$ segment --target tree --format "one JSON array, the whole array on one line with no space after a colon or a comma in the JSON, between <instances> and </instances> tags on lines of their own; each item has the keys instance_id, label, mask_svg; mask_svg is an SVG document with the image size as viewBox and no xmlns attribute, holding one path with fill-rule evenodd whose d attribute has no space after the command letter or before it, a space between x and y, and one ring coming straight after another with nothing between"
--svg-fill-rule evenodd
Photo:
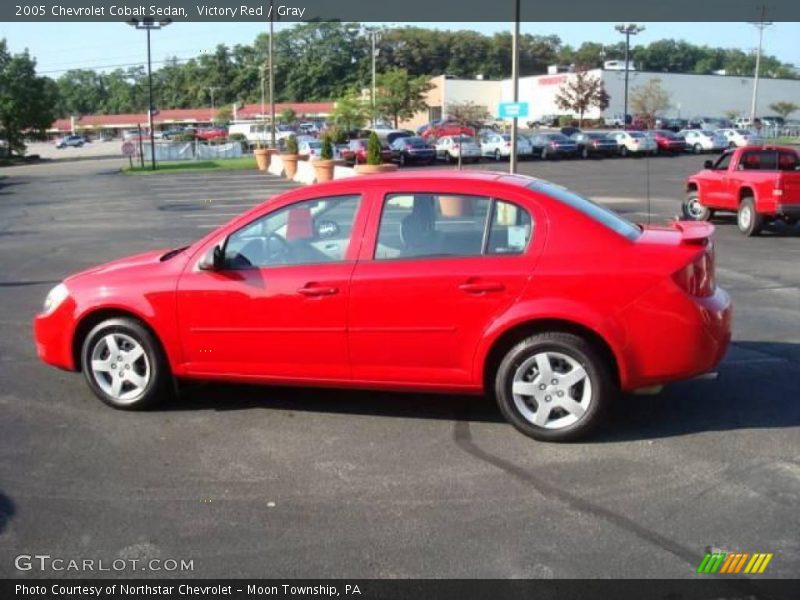
<instances>
[{"instance_id":1,"label":"tree","mask_svg":"<svg viewBox=\"0 0 800 600\"><path fill-rule=\"evenodd\" d=\"M12 54L8 51L6 42L4 38L0 42L0 138L7 140L10 151L24 154L25 148L23 138L27 130L40 133L45 131L52 123L55 118L54 107L57 101L51 80L35 75L36 64L26 51L20 54Z\"/></svg>"},{"instance_id":2,"label":"tree","mask_svg":"<svg viewBox=\"0 0 800 600\"><path fill-rule=\"evenodd\" d=\"M381 145L376 133L373 131L369 134L367 149L367 165L378 165L382 164L381 151Z\"/></svg>"},{"instance_id":3,"label":"tree","mask_svg":"<svg viewBox=\"0 0 800 600\"><path fill-rule=\"evenodd\" d=\"M631 94L630 103L635 113L647 121L649 127L653 126L657 116L671 106L669 95L663 88L660 79L655 78L648 81L645 85L634 88Z\"/></svg>"},{"instance_id":4,"label":"tree","mask_svg":"<svg viewBox=\"0 0 800 600\"><path fill-rule=\"evenodd\" d=\"M491 119L491 115L485 106L475 104L474 102L469 101L465 102L447 104L445 112L447 118L464 125L470 126L477 129L484 123Z\"/></svg>"},{"instance_id":5,"label":"tree","mask_svg":"<svg viewBox=\"0 0 800 600\"><path fill-rule=\"evenodd\" d=\"M282 110L278 118L283 123L290 125L297 121L297 116L295 111L290 107L288 107Z\"/></svg>"},{"instance_id":6,"label":"tree","mask_svg":"<svg viewBox=\"0 0 800 600\"><path fill-rule=\"evenodd\" d=\"M561 86L555 98L556 105L562 109L577 112L579 119L579 127L581 127L584 113L594 107L604 111L608 106L610 99L599 77L594 77L583 68L576 71L573 77L568 77L567 81Z\"/></svg>"},{"instance_id":7,"label":"tree","mask_svg":"<svg viewBox=\"0 0 800 600\"><path fill-rule=\"evenodd\" d=\"M368 109L360 98L355 92L351 92L336 102L333 110L330 116L331 120L337 127L345 132L350 132L361 128L366 124L368 117Z\"/></svg>"},{"instance_id":8,"label":"tree","mask_svg":"<svg viewBox=\"0 0 800 600\"><path fill-rule=\"evenodd\" d=\"M225 127L229 125L233 119L233 114L232 110L230 106L225 106L220 108L219 108L213 118L213 123L218 126Z\"/></svg>"},{"instance_id":9,"label":"tree","mask_svg":"<svg viewBox=\"0 0 800 600\"><path fill-rule=\"evenodd\" d=\"M400 119L409 119L417 112L427 109L425 94L431 87L428 77L410 77L406 69L394 68L379 75L377 80L376 101L376 109L378 113L391 117L394 123L394 128L398 127Z\"/></svg>"},{"instance_id":10,"label":"tree","mask_svg":"<svg viewBox=\"0 0 800 600\"><path fill-rule=\"evenodd\" d=\"M793 102L779 101L769 105L770 110L771 110L780 116L785 119L792 113L800 109L800 105Z\"/></svg>"}]
</instances>

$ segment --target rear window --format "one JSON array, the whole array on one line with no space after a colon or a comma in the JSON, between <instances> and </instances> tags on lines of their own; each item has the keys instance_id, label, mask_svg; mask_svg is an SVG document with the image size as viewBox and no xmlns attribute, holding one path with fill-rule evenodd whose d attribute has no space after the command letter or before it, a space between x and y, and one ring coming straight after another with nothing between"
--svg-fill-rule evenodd
<instances>
[{"instance_id":1,"label":"rear window","mask_svg":"<svg viewBox=\"0 0 800 600\"><path fill-rule=\"evenodd\" d=\"M534 191L542 193L575 209L631 241L637 240L641 233L639 227L612 211L584 197L557 185L542 181L532 181L527 187Z\"/></svg>"},{"instance_id":2,"label":"rear window","mask_svg":"<svg viewBox=\"0 0 800 600\"><path fill-rule=\"evenodd\" d=\"M738 168L740 170L762 170L773 171L777 170L788 171L795 171L800 165L800 161L796 153L786 151L766 150L755 150L743 153Z\"/></svg>"}]
</instances>

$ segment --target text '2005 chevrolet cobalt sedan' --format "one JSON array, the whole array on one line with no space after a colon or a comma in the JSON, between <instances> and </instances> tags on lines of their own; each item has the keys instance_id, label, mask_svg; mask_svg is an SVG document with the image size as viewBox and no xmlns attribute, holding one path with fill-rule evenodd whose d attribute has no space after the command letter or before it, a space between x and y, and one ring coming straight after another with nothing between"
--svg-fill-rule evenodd
<instances>
[{"instance_id":1,"label":"text '2005 chevrolet cobalt sedan'","mask_svg":"<svg viewBox=\"0 0 800 600\"><path fill-rule=\"evenodd\" d=\"M494 173L429 171L352 178L290 191L252 209L188 247L132 256L71 276L52 290L34 324L38 354L47 364L83 372L92 391L109 406L130 409L148 408L171 393L174 378L485 394L494 395L504 416L521 432L541 440L571 440L587 434L618 394L704 374L718 365L731 339L731 302L714 280L713 225L683 221L667 227L641 227L559 186L531 178Z\"/></svg>"}]
</instances>

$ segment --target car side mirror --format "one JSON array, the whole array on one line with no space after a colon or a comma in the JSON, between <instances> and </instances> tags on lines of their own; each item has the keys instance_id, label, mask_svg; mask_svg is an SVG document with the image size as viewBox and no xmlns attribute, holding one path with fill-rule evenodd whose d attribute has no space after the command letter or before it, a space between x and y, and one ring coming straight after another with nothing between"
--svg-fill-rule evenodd
<instances>
[{"instance_id":1,"label":"car side mirror","mask_svg":"<svg viewBox=\"0 0 800 600\"><path fill-rule=\"evenodd\" d=\"M704 161L704 169L711 170L709 169L713 169L713 164L712 160L708 160Z\"/></svg>"},{"instance_id":2,"label":"car side mirror","mask_svg":"<svg viewBox=\"0 0 800 600\"><path fill-rule=\"evenodd\" d=\"M225 243L214 246L210 252L209 251L197 267L201 270L210 271L220 271L224 269L225 263L225 250L224 252Z\"/></svg>"}]
</instances>

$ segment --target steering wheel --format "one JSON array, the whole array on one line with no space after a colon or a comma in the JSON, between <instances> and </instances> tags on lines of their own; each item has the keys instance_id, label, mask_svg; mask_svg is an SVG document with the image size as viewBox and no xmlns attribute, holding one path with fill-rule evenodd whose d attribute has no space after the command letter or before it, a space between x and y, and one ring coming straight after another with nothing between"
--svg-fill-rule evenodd
<instances>
[{"instance_id":1,"label":"steering wheel","mask_svg":"<svg viewBox=\"0 0 800 600\"><path fill-rule=\"evenodd\" d=\"M274 232L270 232L265 240L266 263L271 264L283 264L287 263L292 251L291 247L286 239Z\"/></svg>"}]
</instances>

